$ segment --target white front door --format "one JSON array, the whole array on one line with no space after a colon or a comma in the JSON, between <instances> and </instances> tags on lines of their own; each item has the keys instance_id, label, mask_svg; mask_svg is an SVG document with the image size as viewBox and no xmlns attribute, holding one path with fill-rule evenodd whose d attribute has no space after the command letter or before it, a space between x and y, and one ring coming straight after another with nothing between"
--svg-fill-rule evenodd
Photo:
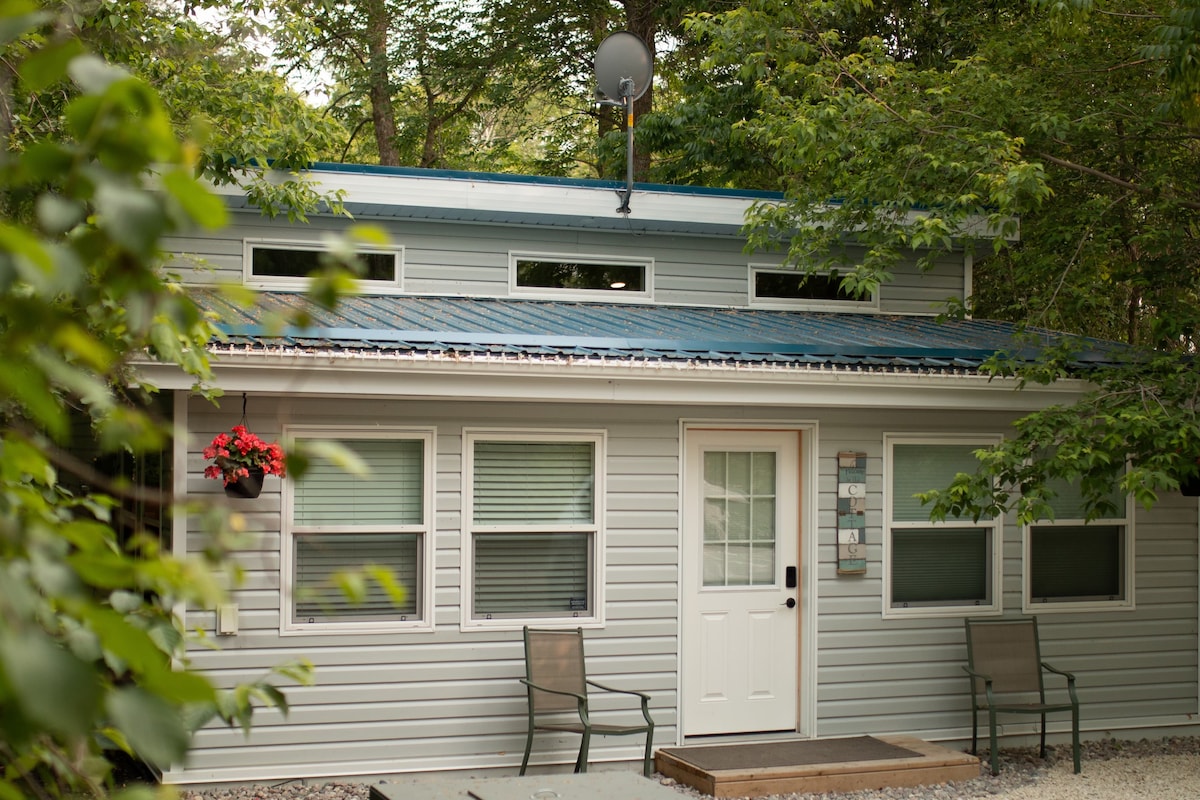
<instances>
[{"instance_id":1,"label":"white front door","mask_svg":"<svg viewBox=\"0 0 1200 800\"><path fill-rule=\"evenodd\" d=\"M690 430L686 433L683 524L682 723L685 735L797 730L798 643L800 614L798 609L799 483L800 432L793 430Z\"/></svg>"}]
</instances>

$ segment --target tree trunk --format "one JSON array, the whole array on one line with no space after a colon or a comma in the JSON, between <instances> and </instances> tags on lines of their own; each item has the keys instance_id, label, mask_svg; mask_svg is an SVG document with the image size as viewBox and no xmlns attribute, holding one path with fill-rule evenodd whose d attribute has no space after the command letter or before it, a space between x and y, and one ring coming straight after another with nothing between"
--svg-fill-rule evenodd
<instances>
[{"instance_id":1,"label":"tree trunk","mask_svg":"<svg viewBox=\"0 0 1200 800\"><path fill-rule=\"evenodd\" d=\"M627 30L640 38L647 46L653 59L656 53L655 39L658 25L658 0L625 0ZM648 172L650 164L649 151L637 147L635 134L633 171L635 180L643 180ZM645 93L634 102L633 111L635 128L639 118L653 109L653 84L652 80Z\"/></svg>"},{"instance_id":2,"label":"tree trunk","mask_svg":"<svg viewBox=\"0 0 1200 800\"><path fill-rule=\"evenodd\" d=\"M368 80L372 119L380 164L384 166L399 166L400 159L396 143L396 131L389 74L388 41L389 20L385 0L368 0L366 7L367 16Z\"/></svg>"}]
</instances>

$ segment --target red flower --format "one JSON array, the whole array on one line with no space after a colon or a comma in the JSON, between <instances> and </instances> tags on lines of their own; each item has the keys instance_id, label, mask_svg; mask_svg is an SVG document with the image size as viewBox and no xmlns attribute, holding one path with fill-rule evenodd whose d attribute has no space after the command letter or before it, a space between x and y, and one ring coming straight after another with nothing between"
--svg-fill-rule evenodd
<instances>
[{"instance_id":1,"label":"red flower","mask_svg":"<svg viewBox=\"0 0 1200 800\"><path fill-rule=\"evenodd\" d=\"M205 478L220 479L227 485L249 475L251 469L260 469L266 474L285 476L286 470L284 451L278 443L266 443L258 436L248 431L244 425L235 425L230 432L217 434L208 447L203 449L203 457L214 462L205 468Z\"/></svg>"}]
</instances>

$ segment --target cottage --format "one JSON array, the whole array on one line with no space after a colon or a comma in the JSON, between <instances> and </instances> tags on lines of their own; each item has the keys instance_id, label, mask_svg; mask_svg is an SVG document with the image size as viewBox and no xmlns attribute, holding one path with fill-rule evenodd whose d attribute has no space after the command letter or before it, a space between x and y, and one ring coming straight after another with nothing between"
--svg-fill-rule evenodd
<instances>
[{"instance_id":1,"label":"cottage","mask_svg":"<svg viewBox=\"0 0 1200 800\"><path fill-rule=\"evenodd\" d=\"M277 663L306 656L317 666L317 685L290 689L291 714L261 713L250 736L217 726L199 732L190 761L167 771L167 782L259 781L518 767L524 743L522 625L584 627L592 677L651 694L659 747L727 733L817 737L901 733L960 744L971 736L963 618L1039 615L1045 657L1078 674L1086 737L1198 732L1197 503L1176 495L1084 526L1069 490L1061 495L1056 519L1022 527L1009 518L931 524L912 492L943 484L1025 412L1076 396L1078 381L1025 389L979 374L981 360L1013 344L1011 325L979 320L937 321L944 300L971 295L972 253L958 251L924 274L909 264L872 297L847 298L827 275L799 284L773 254L746 254L741 228L744 211L770 194L660 186L637 186L628 215L616 213L619 186L603 182L320 165L312 171L326 189L341 189L355 218L385 227L391 243L363 250L369 271L359 293L332 311L311 308L311 327L279 329L270 315L305 308L302 290L326 235L344 230L345 218L315 215L307 225L263 218L238 193L226 192L234 224L218 234L172 240L176 268L206 305L223 313L226 338L211 345L225 399L219 407L191 396L184 376L147 364L147 375L174 395L174 488L193 501L234 504L249 531L239 559L247 577L226 609L187 608L187 624L213 633L220 650L196 649L191 658L224 686L259 675ZM256 499L230 499L204 473L203 447L244 415L257 434L287 444L336 440L370 466L370 478L352 479L320 460L302 479L269 477ZM405 601L352 605L320 588L331 570L368 562L389 565L406 585ZM546 735L534 746L534 767L572 763L577 740ZM621 738L594 742L592 761L639 763L641 743ZM210 290L219 281L240 282L261 292L251 311L235 308ZM196 521L173 519L176 551L202 546ZM1030 724L1005 723L1007 738L1030 733Z\"/></svg>"}]
</instances>

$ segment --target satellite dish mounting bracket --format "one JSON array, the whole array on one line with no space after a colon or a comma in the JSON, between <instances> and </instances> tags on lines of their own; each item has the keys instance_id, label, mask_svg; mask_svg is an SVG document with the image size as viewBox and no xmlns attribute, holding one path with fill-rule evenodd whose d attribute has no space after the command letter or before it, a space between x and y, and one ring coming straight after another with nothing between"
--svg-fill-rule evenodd
<instances>
[{"instance_id":1,"label":"satellite dish mounting bracket","mask_svg":"<svg viewBox=\"0 0 1200 800\"><path fill-rule=\"evenodd\" d=\"M597 105L621 107L625 110L627 139L626 164L627 168L626 187L617 193L621 203L616 212L622 214L630 214L629 202L633 189L634 139L634 125L633 102L647 92L652 79L653 59L648 47L639 37L627 31L618 31L608 36L597 49L595 63L598 93L610 99L598 101Z\"/></svg>"}]
</instances>

